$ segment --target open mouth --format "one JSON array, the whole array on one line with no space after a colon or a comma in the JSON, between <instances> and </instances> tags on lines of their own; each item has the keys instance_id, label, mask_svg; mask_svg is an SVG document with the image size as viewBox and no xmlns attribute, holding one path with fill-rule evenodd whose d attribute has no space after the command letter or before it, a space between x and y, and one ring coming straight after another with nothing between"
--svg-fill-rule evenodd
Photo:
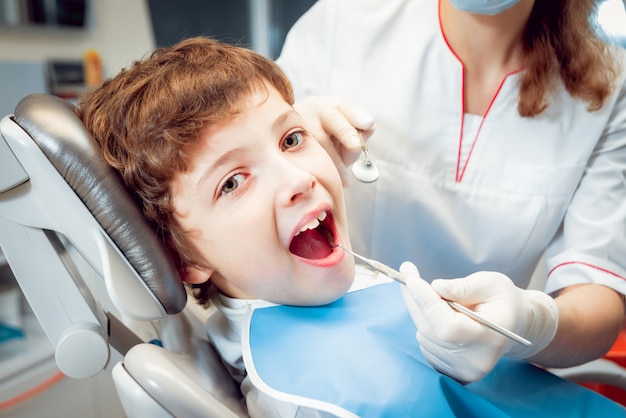
<instances>
[{"instance_id":1,"label":"open mouth","mask_svg":"<svg viewBox=\"0 0 626 418\"><path fill-rule=\"evenodd\" d=\"M302 227L298 233L293 238L289 247L289 251L293 254L306 259L321 259L326 257L331 254L335 245L334 228L334 224L331 212L322 212L318 217Z\"/></svg>"}]
</instances>

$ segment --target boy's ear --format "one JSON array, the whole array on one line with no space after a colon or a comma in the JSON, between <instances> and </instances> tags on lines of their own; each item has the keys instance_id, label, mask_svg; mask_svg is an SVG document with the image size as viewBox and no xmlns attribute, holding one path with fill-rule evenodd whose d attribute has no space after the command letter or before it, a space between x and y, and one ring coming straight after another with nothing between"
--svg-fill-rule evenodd
<instances>
[{"instance_id":1,"label":"boy's ear","mask_svg":"<svg viewBox=\"0 0 626 418\"><path fill-rule=\"evenodd\" d=\"M186 266L181 274L182 274L182 280L187 283L192 284L199 284L204 283L209 280L212 274L213 274L213 270L207 269L202 270L194 267Z\"/></svg>"}]
</instances>

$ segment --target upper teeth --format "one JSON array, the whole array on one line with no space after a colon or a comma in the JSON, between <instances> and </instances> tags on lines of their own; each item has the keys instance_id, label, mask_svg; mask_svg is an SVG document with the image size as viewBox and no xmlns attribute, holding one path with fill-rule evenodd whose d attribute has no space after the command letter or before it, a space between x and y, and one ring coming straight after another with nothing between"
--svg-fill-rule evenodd
<instances>
[{"instance_id":1,"label":"upper teeth","mask_svg":"<svg viewBox=\"0 0 626 418\"><path fill-rule=\"evenodd\" d=\"M315 229L321 224L319 223L325 220L327 216L326 212L322 212L322 213L312 220L303 226L302 227L296 234L296 236L300 233L310 229Z\"/></svg>"}]
</instances>

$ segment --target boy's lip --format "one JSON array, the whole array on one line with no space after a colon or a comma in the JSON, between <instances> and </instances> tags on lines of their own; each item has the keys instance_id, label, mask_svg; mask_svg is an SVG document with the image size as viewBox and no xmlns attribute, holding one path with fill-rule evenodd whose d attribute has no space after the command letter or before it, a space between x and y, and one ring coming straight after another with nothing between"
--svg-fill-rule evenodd
<instances>
[{"instance_id":1,"label":"boy's lip","mask_svg":"<svg viewBox=\"0 0 626 418\"><path fill-rule=\"evenodd\" d=\"M340 262L344 256L344 252L336 248L336 244L342 244L343 242L340 237L337 230L332 210L330 205L324 204L325 205L320 205L306 213L294 229L288 244L288 249L294 238L300 231L303 227L319 219L325 215L329 221L324 225L329 226L332 234L333 243L330 244L334 247L330 253L330 254L325 257L317 259L312 259L299 256L297 254L291 253L294 256L305 263L316 266L331 266Z\"/></svg>"}]
</instances>

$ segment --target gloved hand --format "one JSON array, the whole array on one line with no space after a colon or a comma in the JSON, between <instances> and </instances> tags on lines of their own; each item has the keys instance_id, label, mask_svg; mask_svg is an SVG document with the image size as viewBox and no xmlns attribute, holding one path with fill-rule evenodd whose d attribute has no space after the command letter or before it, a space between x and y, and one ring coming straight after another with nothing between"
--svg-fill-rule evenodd
<instances>
[{"instance_id":1,"label":"gloved hand","mask_svg":"<svg viewBox=\"0 0 626 418\"><path fill-rule=\"evenodd\" d=\"M346 168L357 160L361 152L361 135L367 140L375 130L375 124L373 116L361 108L338 97L332 96L321 97L317 96L310 96L293 106L296 111L302 116L306 123L305 127L327 151L333 160L339 172L344 186L348 185L350 177Z\"/></svg>"},{"instance_id":2,"label":"gloved hand","mask_svg":"<svg viewBox=\"0 0 626 418\"><path fill-rule=\"evenodd\" d=\"M544 349L554 338L558 322L558 308L552 297L540 291L519 289L506 275L493 272L478 272L464 278L434 280L430 285L421 279L416 267L412 263L404 262L399 270L408 277L407 285L403 290L404 299L413 320L418 328L417 337L423 355L435 369L464 383L478 380L488 374L502 356L521 359L529 358ZM528 347L513 341L451 308L442 298L458 302L500 325L531 341L532 345Z\"/></svg>"}]
</instances>

